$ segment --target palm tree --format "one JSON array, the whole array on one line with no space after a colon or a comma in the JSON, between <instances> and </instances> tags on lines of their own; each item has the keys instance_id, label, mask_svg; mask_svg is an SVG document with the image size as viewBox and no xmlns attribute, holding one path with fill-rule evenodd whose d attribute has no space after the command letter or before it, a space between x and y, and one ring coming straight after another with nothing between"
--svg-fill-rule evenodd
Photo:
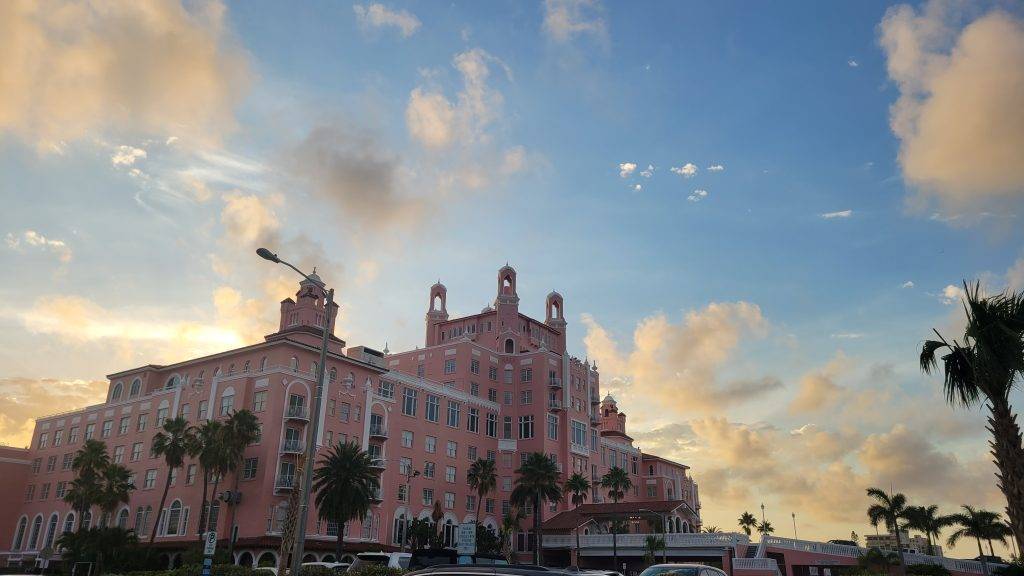
<instances>
[{"instance_id":1,"label":"palm tree","mask_svg":"<svg viewBox=\"0 0 1024 576\"><path fill-rule=\"evenodd\" d=\"M961 341L947 339L937 332L938 340L928 340L921 347L920 368L929 374L938 369L937 352L944 349L949 352L942 356L944 381L943 386L948 404L968 408L984 403L989 410L988 427L992 435L992 454L998 470L998 484L1007 501L1006 511L1019 547L1024 548L1024 448L1021 431L1009 400L1010 394L1024 372L1024 292L1009 291L992 296L982 296L979 281L970 286L964 281L966 327Z\"/></svg>"},{"instance_id":2,"label":"palm tree","mask_svg":"<svg viewBox=\"0 0 1024 576\"><path fill-rule=\"evenodd\" d=\"M100 488L97 495L96 503L101 511L101 518L111 518L118 506L129 502L131 492L136 488L131 481L131 471L120 464L111 464L102 471L100 479Z\"/></svg>"},{"instance_id":3,"label":"palm tree","mask_svg":"<svg viewBox=\"0 0 1024 576\"><path fill-rule=\"evenodd\" d=\"M532 506L534 517L534 556L535 564L541 564L542 533L541 521L542 511L542 503L547 502L557 502L562 500L562 488L560 482L560 473L555 463L547 455L533 451L516 471L518 475L515 481L515 487L511 495L511 501L522 507L528 505Z\"/></svg>"},{"instance_id":4,"label":"palm tree","mask_svg":"<svg viewBox=\"0 0 1024 576\"><path fill-rule=\"evenodd\" d=\"M644 558L645 562L652 564L656 562L658 551L665 549L665 542L662 537L655 535L648 535L645 540L645 551Z\"/></svg>"},{"instance_id":5,"label":"palm tree","mask_svg":"<svg viewBox=\"0 0 1024 576\"><path fill-rule=\"evenodd\" d=\"M152 451L155 456L163 456L167 469L167 475L158 510L157 519L153 527L150 537L149 544L153 544L164 508L172 477L175 471L183 466L185 457L196 455L199 450L198 442L193 428L185 418L179 417L164 421L161 431L154 436L152 446Z\"/></svg>"},{"instance_id":6,"label":"palm tree","mask_svg":"<svg viewBox=\"0 0 1024 576\"><path fill-rule=\"evenodd\" d=\"M571 502L575 508L585 502L591 489L591 483L584 475L577 472L571 475L565 483L564 488L566 492L571 493ZM575 528L576 536L576 554L578 559L580 549L579 526Z\"/></svg>"},{"instance_id":7,"label":"palm tree","mask_svg":"<svg viewBox=\"0 0 1024 576\"><path fill-rule=\"evenodd\" d=\"M751 535L753 530L757 525L756 517L747 511L744 511L738 519L738 524L747 536Z\"/></svg>"},{"instance_id":8,"label":"palm tree","mask_svg":"<svg viewBox=\"0 0 1024 576\"><path fill-rule=\"evenodd\" d=\"M106 444L99 440L91 439L85 441L73 458L72 467L75 473L75 478L71 483L69 490L65 495L65 500L76 510L78 523L78 530L82 530L85 515L93 505L98 502L101 487L100 478L102 471L109 467L110 460Z\"/></svg>"},{"instance_id":9,"label":"palm tree","mask_svg":"<svg viewBox=\"0 0 1024 576\"><path fill-rule=\"evenodd\" d=\"M232 412L224 424L224 441L225 473L234 472L233 492L238 492L239 476L237 472L238 467L244 462L245 451L247 447L258 439L261 431L259 419L250 411L244 409ZM228 532L229 536L228 552L229 557L233 557L234 545L233 531L236 508L235 503L229 502ZM217 485L215 481L215 495Z\"/></svg>"},{"instance_id":10,"label":"palm tree","mask_svg":"<svg viewBox=\"0 0 1024 576\"><path fill-rule=\"evenodd\" d=\"M978 547L979 557L982 563L984 575L989 575L986 558L983 552L982 539L989 539L993 533L993 525L999 522L999 515L994 512L974 508L968 505L962 505L964 512L952 515L954 525L960 527L947 538L947 543L951 548L962 538L967 537L976 539Z\"/></svg>"},{"instance_id":11,"label":"palm tree","mask_svg":"<svg viewBox=\"0 0 1024 576\"><path fill-rule=\"evenodd\" d=\"M906 565L901 541L899 520L906 518L906 496L900 493L889 494L878 488L868 488L866 493L877 502L868 507L867 514L872 527L884 522L886 527L895 537L901 565Z\"/></svg>"},{"instance_id":12,"label":"palm tree","mask_svg":"<svg viewBox=\"0 0 1024 576\"><path fill-rule=\"evenodd\" d=\"M757 525L757 530L761 535L762 539L769 534L774 533L774 528L770 521L765 520ZM710 533L712 530L710 528L705 531ZM711 527L714 528L716 532L718 527Z\"/></svg>"},{"instance_id":13,"label":"palm tree","mask_svg":"<svg viewBox=\"0 0 1024 576\"><path fill-rule=\"evenodd\" d=\"M512 505L509 510L508 514L503 517L501 529L501 543L502 551L507 561L511 563L514 562L513 554L512 537L518 529L525 517L521 507L517 505Z\"/></svg>"},{"instance_id":14,"label":"palm tree","mask_svg":"<svg viewBox=\"0 0 1024 576\"><path fill-rule=\"evenodd\" d=\"M353 442L340 442L329 450L313 473L313 488L319 519L336 522L338 529L335 550L335 558L342 558L344 526L347 522L354 519L362 520L370 510L371 503L377 496L380 484L379 472L373 468L373 458Z\"/></svg>"},{"instance_id":15,"label":"palm tree","mask_svg":"<svg viewBox=\"0 0 1024 576\"><path fill-rule=\"evenodd\" d=\"M217 472L224 450L223 435L222 430L224 425L218 420L208 420L197 428L196 435L198 444L197 448L199 464L203 471L202 504L200 508L200 516L197 528L197 534L201 539L206 530L209 513L213 503L207 499L209 485L213 477Z\"/></svg>"},{"instance_id":16,"label":"palm tree","mask_svg":"<svg viewBox=\"0 0 1024 576\"><path fill-rule=\"evenodd\" d=\"M926 507L922 506L912 506L907 508L905 512L905 516L907 520L906 527L917 530L925 534L928 541L928 546L927 551L928 555L934 555L933 537L936 541L939 539L941 530L949 526L953 523L953 517L938 515L938 508L935 504Z\"/></svg>"},{"instance_id":17,"label":"palm tree","mask_svg":"<svg viewBox=\"0 0 1024 576\"><path fill-rule=\"evenodd\" d=\"M477 492L477 506L474 530L478 530L480 523L480 512L483 501L487 494L496 488L497 477L496 470L496 464L493 460L477 458L470 466L467 475L467 481L470 488Z\"/></svg>"},{"instance_id":18,"label":"palm tree","mask_svg":"<svg viewBox=\"0 0 1024 576\"><path fill-rule=\"evenodd\" d=\"M609 497L616 503L625 496L625 492L631 488L632 484L627 472L624 469L614 465L602 478L600 482L601 486L608 490ZM611 524L611 528L613 539L613 566L618 566L617 557L617 541L618 525L614 520Z\"/></svg>"}]
</instances>

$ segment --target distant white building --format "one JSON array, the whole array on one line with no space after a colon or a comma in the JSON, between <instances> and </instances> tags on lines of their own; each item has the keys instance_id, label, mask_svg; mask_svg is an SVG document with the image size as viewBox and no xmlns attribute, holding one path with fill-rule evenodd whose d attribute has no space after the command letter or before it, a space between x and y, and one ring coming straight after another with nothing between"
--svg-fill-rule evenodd
<instances>
[{"instance_id":1,"label":"distant white building","mask_svg":"<svg viewBox=\"0 0 1024 576\"><path fill-rule=\"evenodd\" d=\"M918 535L911 537L907 531L900 531L900 538L904 552L928 554L928 538ZM866 535L866 547L890 551L897 551L897 544L895 535L891 533L886 534L872 535ZM942 547L935 541L932 548L933 550L933 555L942 556Z\"/></svg>"}]
</instances>

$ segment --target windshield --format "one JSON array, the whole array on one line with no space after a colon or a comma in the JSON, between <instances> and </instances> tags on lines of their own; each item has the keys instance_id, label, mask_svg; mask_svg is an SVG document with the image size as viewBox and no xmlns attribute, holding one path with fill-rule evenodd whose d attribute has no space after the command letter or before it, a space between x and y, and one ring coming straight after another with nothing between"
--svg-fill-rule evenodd
<instances>
[{"instance_id":1,"label":"windshield","mask_svg":"<svg viewBox=\"0 0 1024 576\"><path fill-rule=\"evenodd\" d=\"M658 576L663 575L667 576L670 574L674 576L698 576L699 569L691 567L654 566L651 566L643 571L639 576Z\"/></svg>"}]
</instances>

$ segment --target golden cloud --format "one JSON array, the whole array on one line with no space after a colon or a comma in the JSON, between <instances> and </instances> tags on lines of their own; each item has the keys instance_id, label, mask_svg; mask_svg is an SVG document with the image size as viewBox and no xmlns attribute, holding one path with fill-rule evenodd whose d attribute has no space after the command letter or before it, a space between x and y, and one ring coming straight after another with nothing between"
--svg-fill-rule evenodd
<instances>
[{"instance_id":1,"label":"golden cloud","mask_svg":"<svg viewBox=\"0 0 1024 576\"><path fill-rule=\"evenodd\" d=\"M11 131L45 149L58 149L61 143L108 130L178 136L204 143L216 142L220 135L234 126L233 107L248 84L248 59L230 40L224 21L224 7L218 2L200 2L196 10L187 10L177 0L155 0L143 2L114 2L102 0L52 1L13 0L0 3L0 131Z\"/></svg>"},{"instance_id":2,"label":"golden cloud","mask_svg":"<svg viewBox=\"0 0 1024 576\"><path fill-rule=\"evenodd\" d=\"M59 407L69 409L95 404L104 400L108 385L107 381L40 379L9 377L0 379L0 443L15 446L27 446L30 442L35 423L35 419L52 413Z\"/></svg>"},{"instance_id":3,"label":"golden cloud","mask_svg":"<svg viewBox=\"0 0 1024 576\"><path fill-rule=\"evenodd\" d=\"M836 357L827 364L822 370L805 375L801 380L798 392L789 407L791 413L813 412L825 409L834 405L842 394L844 389L835 383L835 379L849 366L845 355L841 352L837 352Z\"/></svg>"}]
</instances>

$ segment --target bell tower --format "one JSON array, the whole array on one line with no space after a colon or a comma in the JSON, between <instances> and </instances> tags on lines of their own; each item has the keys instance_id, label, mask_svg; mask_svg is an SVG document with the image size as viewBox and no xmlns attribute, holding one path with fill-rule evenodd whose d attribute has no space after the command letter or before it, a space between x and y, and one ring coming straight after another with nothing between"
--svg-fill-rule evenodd
<instances>
[{"instance_id":1,"label":"bell tower","mask_svg":"<svg viewBox=\"0 0 1024 576\"><path fill-rule=\"evenodd\" d=\"M558 341L557 351L565 351L566 333L566 322L564 318L563 297L557 292L553 291L546 297L546 309L545 324L559 332Z\"/></svg>"},{"instance_id":2,"label":"bell tower","mask_svg":"<svg viewBox=\"0 0 1024 576\"><path fill-rule=\"evenodd\" d=\"M438 337L436 327L440 324L448 320L449 316L446 307L446 287L438 281L430 288L430 306L425 318L426 322L426 331L425 346L431 346L437 343Z\"/></svg>"},{"instance_id":3,"label":"bell tower","mask_svg":"<svg viewBox=\"0 0 1024 576\"><path fill-rule=\"evenodd\" d=\"M506 353L515 353L519 352L520 328L519 313L518 309L519 299L516 290L516 271L507 264L499 270L497 275L498 291L495 301L496 316L498 324L498 345L497 349Z\"/></svg>"}]
</instances>

